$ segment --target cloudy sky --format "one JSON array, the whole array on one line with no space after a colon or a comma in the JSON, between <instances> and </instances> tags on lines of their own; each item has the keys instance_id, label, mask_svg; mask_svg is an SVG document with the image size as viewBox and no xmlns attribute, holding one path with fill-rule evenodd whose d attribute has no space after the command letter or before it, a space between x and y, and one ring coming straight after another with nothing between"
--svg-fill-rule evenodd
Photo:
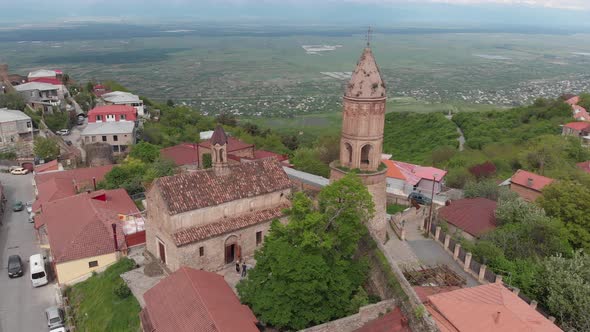
<instances>
[{"instance_id":1,"label":"cloudy sky","mask_svg":"<svg viewBox=\"0 0 590 332\"><path fill-rule=\"evenodd\" d=\"M223 20L265 20L283 22L304 22L327 23L357 20L359 24L370 23L395 25L416 22L433 22L485 24L566 25L570 26L585 25L590 26L590 0L50 0L0 0L0 24L8 22L26 23L35 22L84 19L90 18L139 20L143 18L154 18L171 19L175 18Z\"/></svg>"}]
</instances>

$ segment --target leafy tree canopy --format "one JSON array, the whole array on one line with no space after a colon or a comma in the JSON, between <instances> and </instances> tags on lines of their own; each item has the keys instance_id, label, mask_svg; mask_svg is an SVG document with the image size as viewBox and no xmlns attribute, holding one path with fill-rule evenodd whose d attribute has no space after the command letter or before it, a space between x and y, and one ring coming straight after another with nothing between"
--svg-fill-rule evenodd
<instances>
[{"instance_id":1,"label":"leafy tree canopy","mask_svg":"<svg viewBox=\"0 0 590 332\"><path fill-rule=\"evenodd\" d=\"M544 188L542 196L538 199L538 203L542 206L548 215L563 221L571 234L570 240L575 247L590 249L590 189L586 186L576 182L570 181L558 181Z\"/></svg>"},{"instance_id":2,"label":"leafy tree canopy","mask_svg":"<svg viewBox=\"0 0 590 332\"><path fill-rule=\"evenodd\" d=\"M105 179L99 183L99 187L103 189L112 189L123 188L131 195L143 192L145 191L145 185L150 183L157 178L174 174L175 170L175 166L173 162L168 160L159 159L152 163L145 163L138 159L128 157L122 164L115 167L105 175Z\"/></svg>"},{"instance_id":3,"label":"leafy tree canopy","mask_svg":"<svg viewBox=\"0 0 590 332\"><path fill-rule=\"evenodd\" d=\"M24 98L18 93L13 92L5 94L0 94L0 108L6 108L14 110L24 110L26 105Z\"/></svg>"},{"instance_id":4,"label":"leafy tree canopy","mask_svg":"<svg viewBox=\"0 0 590 332\"><path fill-rule=\"evenodd\" d=\"M156 161L160 156L160 151L159 147L148 142L140 142L134 145L133 145L131 150L129 156L133 158L138 159L146 163L150 163Z\"/></svg>"},{"instance_id":5,"label":"leafy tree canopy","mask_svg":"<svg viewBox=\"0 0 590 332\"><path fill-rule=\"evenodd\" d=\"M50 161L56 159L60 154L60 149L55 139L52 138L36 137L34 143L34 151L35 155L42 159L46 161Z\"/></svg>"},{"instance_id":6,"label":"leafy tree canopy","mask_svg":"<svg viewBox=\"0 0 590 332\"><path fill-rule=\"evenodd\" d=\"M278 328L300 329L342 317L357 311L360 305L366 304L366 294L360 287L366 278L367 266L365 261L354 258L360 239L367 230L363 224L374 212L374 206L370 194L357 176L351 174L323 189L319 195L317 206L301 192L295 194L289 214L289 223L284 225L277 221L273 222L270 232L266 238L263 246L255 255L258 264L249 273L248 278L238 284L238 291L242 301L248 304L262 321Z\"/></svg>"}]
</instances>

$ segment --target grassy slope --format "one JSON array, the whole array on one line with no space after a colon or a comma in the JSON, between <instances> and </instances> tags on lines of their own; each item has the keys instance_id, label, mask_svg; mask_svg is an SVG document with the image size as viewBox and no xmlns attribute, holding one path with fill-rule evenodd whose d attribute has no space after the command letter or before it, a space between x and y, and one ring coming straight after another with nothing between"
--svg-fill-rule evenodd
<instances>
[{"instance_id":1,"label":"grassy slope","mask_svg":"<svg viewBox=\"0 0 590 332\"><path fill-rule=\"evenodd\" d=\"M102 273L94 276L85 281L73 286L69 294L70 300L75 311L75 320L76 330L89 332L100 331L129 331L134 332L139 329L139 315L140 307L133 294L125 299L121 299L114 294L113 289L116 284L121 281L120 274L132 269L135 263L129 259L122 259Z\"/></svg>"}]
</instances>

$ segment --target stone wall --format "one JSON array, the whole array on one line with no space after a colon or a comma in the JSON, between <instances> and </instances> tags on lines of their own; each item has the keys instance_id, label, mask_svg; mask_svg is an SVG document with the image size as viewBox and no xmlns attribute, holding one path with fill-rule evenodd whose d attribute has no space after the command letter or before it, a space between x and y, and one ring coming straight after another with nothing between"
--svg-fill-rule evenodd
<instances>
[{"instance_id":1,"label":"stone wall","mask_svg":"<svg viewBox=\"0 0 590 332\"><path fill-rule=\"evenodd\" d=\"M517 193L517 194L525 200L529 202L533 202L534 201L539 197L541 196L541 193L537 191L528 188L512 183L510 186L510 190Z\"/></svg>"},{"instance_id":2,"label":"stone wall","mask_svg":"<svg viewBox=\"0 0 590 332\"><path fill-rule=\"evenodd\" d=\"M375 304L364 306L359 309L359 313L333 321L312 327L299 331L302 332L351 332L357 330L365 324L392 310L396 307L396 299L390 299Z\"/></svg>"}]
</instances>

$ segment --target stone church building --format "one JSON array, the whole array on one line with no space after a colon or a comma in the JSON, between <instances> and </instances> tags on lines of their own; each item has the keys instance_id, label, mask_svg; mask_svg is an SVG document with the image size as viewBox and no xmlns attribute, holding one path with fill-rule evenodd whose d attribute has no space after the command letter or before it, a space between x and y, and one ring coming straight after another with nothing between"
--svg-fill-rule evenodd
<instances>
[{"instance_id":1,"label":"stone church building","mask_svg":"<svg viewBox=\"0 0 590 332\"><path fill-rule=\"evenodd\" d=\"M175 175L157 179L147 193L147 205L148 221L146 225L146 242L148 251L163 262L173 272L184 266L211 271L217 271L234 262L241 257L246 258L252 256L255 250L260 246L270 227L271 222L276 219L283 219L283 210L289 207L289 198L291 191L291 182L278 161L271 158L229 165L227 153L228 137L221 127L218 127L211 138L213 169L190 171Z\"/></svg>"},{"instance_id":2,"label":"stone church building","mask_svg":"<svg viewBox=\"0 0 590 332\"><path fill-rule=\"evenodd\" d=\"M360 58L349 82L346 87L343 99L343 118L340 147L340 159L331 163L331 181L336 181L352 170L359 170L358 175L371 193L375 206L375 215L367 227L384 242L386 234L386 176L387 168L382 162L382 151L385 115L386 111L386 89L371 49L367 46Z\"/></svg>"}]
</instances>

